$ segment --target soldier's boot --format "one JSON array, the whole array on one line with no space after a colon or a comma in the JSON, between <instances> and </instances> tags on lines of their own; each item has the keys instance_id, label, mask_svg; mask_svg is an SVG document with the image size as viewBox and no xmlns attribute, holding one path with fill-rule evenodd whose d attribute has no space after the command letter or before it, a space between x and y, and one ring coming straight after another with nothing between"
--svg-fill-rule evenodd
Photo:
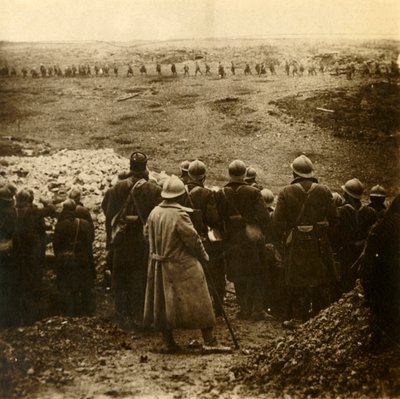
<instances>
[{"instance_id":1,"label":"soldier's boot","mask_svg":"<svg viewBox=\"0 0 400 399\"><path fill-rule=\"evenodd\" d=\"M171 354L172 353L176 353L180 351L181 349L176 343L173 336L173 332L174 331L165 329L166 330L162 330L162 335L164 346L164 347L161 351L161 353Z\"/></svg>"}]
</instances>

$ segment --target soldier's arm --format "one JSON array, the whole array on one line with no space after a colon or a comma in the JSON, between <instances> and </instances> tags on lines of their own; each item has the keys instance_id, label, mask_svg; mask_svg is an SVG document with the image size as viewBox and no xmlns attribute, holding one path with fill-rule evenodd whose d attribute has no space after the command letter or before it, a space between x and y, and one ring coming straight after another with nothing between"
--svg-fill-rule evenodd
<instances>
[{"instance_id":1,"label":"soldier's arm","mask_svg":"<svg viewBox=\"0 0 400 399\"><path fill-rule=\"evenodd\" d=\"M220 227L220 223L221 224L218 212L216 200L213 192L210 191L206 204L205 217L207 225L212 228L216 228Z\"/></svg>"},{"instance_id":2,"label":"soldier's arm","mask_svg":"<svg viewBox=\"0 0 400 399\"><path fill-rule=\"evenodd\" d=\"M257 190L254 195L254 208L257 221L259 223L261 227L265 228L269 225L270 221L270 217L268 209L262 197L261 192Z\"/></svg>"},{"instance_id":3,"label":"soldier's arm","mask_svg":"<svg viewBox=\"0 0 400 399\"><path fill-rule=\"evenodd\" d=\"M209 259L207 252L205 250L200 237L196 231L190 219L189 215L186 212L182 211L179 213L180 217L177 221L176 226L177 232L182 241L187 248L190 253L194 256L200 260L204 260L208 261Z\"/></svg>"},{"instance_id":4,"label":"soldier's arm","mask_svg":"<svg viewBox=\"0 0 400 399\"><path fill-rule=\"evenodd\" d=\"M279 239L279 240L283 237L285 233L287 228L286 209L286 204L285 197L283 191L281 191L278 196L277 203L276 207L273 214L273 224L276 234L276 235Z\"/></svg>"},{"instance_id":5,"label":"soldier's arm","mask_svg":"<svg viewBox=\"0 0 400 399\"><path fill-rule=\"evenodd\" d=\"M334 200L331 191L327 188L328 201L327 212L327 219L329 223L329 225L333 225L336 223L337 219L337 209L334 203Z\"/></svg>"}]
</instances>

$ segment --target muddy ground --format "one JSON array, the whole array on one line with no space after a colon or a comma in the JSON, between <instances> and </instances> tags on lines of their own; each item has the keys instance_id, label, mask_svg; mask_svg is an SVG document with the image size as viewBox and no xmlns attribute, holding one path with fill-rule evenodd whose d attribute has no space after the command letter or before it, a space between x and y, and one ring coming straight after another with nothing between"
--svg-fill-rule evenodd
<instances>
[{"instance_id":1,"label":"muddy ground","mask_svg":"<svg viewBox=\"0 0 400 399\"><path fill-rule=\"evenodd\" d=\"M166 47L153 45L133 47L128 50L102 44L44 45L0 45L1 58L16 66L37 66L41 63L59 63L63 65L82 62L116 61L123 65L134 58L135 68L143 62L148 65L149 77L140 77L136 68L134 78L120 77L13 79L0 79L0 156L46 157L65 148L99 150L106 166L109 158L100 151L109 147L125 157L135 149L148 153L150 170L178 173L181 160L201 158L208 166L207 181L209 185L222 185L227 179L227 164L238 157L256 169L259 182L276 194L291 178L290 163L297 154L304 153L311 158L321 182L336 190L349 178L358 177L368 188L378 183L386 187L391 197L396 194L400 185L398 140L400 136L399 108L400 90L397 80L389 84L384 77L346 79L345 75L333 76L328 72L316 76L288 77L283 73L282 62L288 55L301 57L331 51L344 57L354 54L362 58L388 57L399 48L387 43L369 45L280 42L269 45L248 41L237 43L176 43ZM205 355L197 348L186 348L183 354L172 356L160 355L152 351L161 343L157 334L118 330L112 322L112 300L109 291L98 283L99 305L97 318L71 319L50 315L36 325L0 331L8 363L3 367L10 375L1 381L5 395L30 398L189 397L266 397L237 380L232 369L269 342L287 335L278 322L248 322L235 319L236 306L232 295L228 296L228 311L244 350L222 355ZM267 55L281 63L276 76L243 76L244 60L255 63L258 57ZM202 54L212 66L213 75L182 78L183 61L196 54ZM218 61L223 60L227 69L232 58L239 66L236 76L220 79L215 75ZM178 332L178 341L186 346L192 339L200 339L198 332ZM222 343L229 344L229 334L220 319L216 330ZM162 59L164 75L159 78L154 72L156 59ZM173 78L169 76L169 62L176 62L180 76ZM99 260L104 259L104 246L99 246ZM138 95L123 102L117 100L131 94ZM21 187L25 181L18 176L14 181ZM328 109L335 112L320 111L316 108ZM194 62L189 60L192 75Z\"/></svg>"}]
</instances>

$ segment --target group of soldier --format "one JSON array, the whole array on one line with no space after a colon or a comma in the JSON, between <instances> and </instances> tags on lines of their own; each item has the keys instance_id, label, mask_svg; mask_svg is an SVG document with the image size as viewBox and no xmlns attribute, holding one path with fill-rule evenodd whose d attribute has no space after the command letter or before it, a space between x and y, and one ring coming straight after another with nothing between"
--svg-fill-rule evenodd
<instances>
[{"instance_id":1,"label":"group of soldier","mask_svg":"<svg viewBox=\"0 0 400 399\"><path fill-rule=\"evenodd\" d=\"M222 188L206 187L206 166L201 160L185 161L181 164L179 177L173 175L160 181L153 179L147 168L147 155L136 151L130 158L130 171L119 174L119 181L106 192L102 205L105 216L107 261L111 272L116 321L122 325L140 328L147 327L161 330L167 350L174 351L178 348L171 332L176 328L200 328L207 345L216 345L213 329L216 317L223 315L227 281L232 282L239 310L236 317L246 320L282 320L285 327L294 328L299 321L305 321L353 288L360 275L360 260L368 251L367 241L371 231L394 215L385 209L386 190L378 184L370 190L370 204L363 205L364 186L357 178L350 179L342 185L343 196L318 183L311 160L302 154L291 163L293 180L275 197L272 191L259 185L255 169L236 159L228 166L228 182ZM79 188L72 188L57 215L54 206L41 199L42 207L35 206L32 191L24 189L18 192L11 183L0 188L0 319L3 324L31 323L37 316L46 243L45 217L55 217L57 221L54 231L53 246L56 261L57 283L64 312L70 315L92 314L94 309L95 266L93 256L94 225L89 211L81 202ZM378 274L371 262L366 262L368 273L364 274L367 289L378 283L369 276ZM376 253L372 251L372 263L376 261ZM394 224L391 231L397 231L399 226Z\"/></svg>"},{"instance_id":2,"label":"group of soldier","mask_svg":"<svg viewBox=\"0 0 400 399\"><path fill-rule=\"evenodd\" d=\"M18 190L12 183L0 186L0 326L31 324L41 316L44 289L43 284L43 273L45 269L48 238L47 231L53 227L45 221L52 219L56 221L52 239L53 248L57 263L57 273L58 305L52 306L69 315L93 314L95 304L94 299L95 263L94 265L92 245L94 238L94 225L90 212L80 201L80 189L72 188L60 212L56 212L56 207L46 199L39 198L40 207L34 203L34 192L29 189Z\"/></svg>"},{"instance_id":3,"label":"group of soldier","mask_svg":"<svg viewBox=\"0 0 400 399\"><path fill-rule=\"evenodd\" d=\"M292 328L310 318L354 287L358 278L362 278L370 302L380 304L381 316L396 332L400 331L400 302L393 304L392 300L399 297L398 254L399 223L395 226L398 209L399 195L387 212L385 203L387 191L380 185L373 186L369 193L369 204L363 205L364 185L355 177L342 184L343 196L318 183L311 160L303 155L296 158L291 165L293 180L278 193L274 209L275 197L271 190L261 187L256 180L256 171L239 160L232 161L228 168L228 182L222 188L206 187L206 166L201 160L185 161L180 165L181 177L171 176L162 185L149 178L146 154L133 152L130 162L130 172L121 176L121 181L108 191L102 204L106 219L107 243L110 267L112 271L116 314L119 322L161 329L167 350L173 351L177 348L171 331L176 328L201 328L205 342L215 340L211 328L215 323L213 316L223 316L227 282L232 282L239 309L236 317L246 320L262 320L281 319L285 327ZM378 251L376 241L369 240L389 219L393 228L390 234L386 232L387 242L381 243ZM374 299L383 290L387 301ZM392 257L382 256L389 246ZM371 279L380 273L386 278Z\"/></svg>"},{"instance_id":4,"label":"group of soldier","mask_svg":"<svg viewBox=\"0 0 400 399\"><path fill-rule=\"evenodd\" d=\"M306 66L301 62L294 60L286 60L283 67L287 76L296 76L301 77L307 73L310 76L317 75L317 68L320 74L329 71L333 75L338 75L345 74L348 79L353 79L357 70L362 77L371 76L398 76L399 72L399 65L393 60L388 66L385 63L371 62L364 61L356 66L354 62L349 62L342 64L336 61L330 68L323 63L319 63L318 68L314 62L309 62ZM46 66L42 65L38 68L33 67L29 70L24 66L21 70L21 75L25 78L30 74L32 78L59 77L80 77L103 76L107 77L112 75L119 76L120 68L117 64L113 64L110 68L109 64L100 65L96 63L93 68L88 64L73 65L62 68L58 65ZM254 65L254 73L258 76L267 75L267 70L271 76L276 75L276 62L261 62ZM194 70L194 75L203 74L207 76L212 74L210 64L206 61L202 68L197 60L195 61ZM9 67L6 65L0 69L0 76L17 77L17 71L15 67ZM219 77L226 77L226 72L224 66L220 61L216 70ZM253 75L253 69L247 61L243 69L244 75ZM163 69L161 63L157 62L155 66L155 72L159 76L163 75ZM127 64L126 76L130 77L134 75L134 70L132 64ZM172 63L169 67L172 76L177 76L178 72L176 64ZM230 71L232 75L236 75L236 71L240 68L231 60ZM190 70L188 63L184 63L182 70L184 76L189 76ZM140 75L147 76L147 68L143 63L139 68Z\"/></svg>"}]
</instances>

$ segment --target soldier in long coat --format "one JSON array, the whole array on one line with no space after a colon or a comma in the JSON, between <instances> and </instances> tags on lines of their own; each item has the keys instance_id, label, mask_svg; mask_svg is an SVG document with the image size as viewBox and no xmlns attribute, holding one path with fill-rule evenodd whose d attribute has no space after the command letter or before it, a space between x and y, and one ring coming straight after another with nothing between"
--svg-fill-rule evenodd
<instances>
[{"instance_id":1,"label":"soldier in long coat","mask_svg":"<svg viewBox=\"0 0 400 399\"><path fill-rule=\"evenodd\" d=\"M40 209L32 204L33 197L29 190L23 189L17 193L16 199L17 224L14 239L14 254L15 266L18 271L19 278L21 322L26 323L31 323L37 318L38 304L40 297L41 290L42 270L41 271L43 257L42 253L43 249L43 218L54 214L56 208L52 205L47 205Z\"/></svg>"},{"instance_id":2,"label":"soldier in long coat","mask_svg":"<svg viewBox=\"0 0 400 399\"><path fill-rule=\"evenodd\" d=\"M196 160L190 163L188 170L189 181L186 186L188 194L184 205L194 209L191 219L197 232L201 238L204 246L210 258L210 262L202 262L205 272L216 315L218 316L222 314L222 309L221 305L225 295L225 287L226 283L225 276L225 264L223 256L223 250L222 241L211 241L208 233L210 228L221 231L222 227L219 216L214 194L210 189L204 186L206 175L206 168L203 162Z\"/></svg>"},{"instance_id":3,"label":"soldier in long coat","mask_svg":"<svg viewBox=\"0 0 400 399\"><path fill-rule=\"evenodd\" d=\"M151 211L160 201L161 188L155 183L148 180L147 156L139 151L131 154L130 163L131 172L129 177L120 181L113 187L107 191L102 203L102 208L106 217L107 246L112 252L112 286L115 302L117 321L138 324L142 324L148 255L147 244L143 235L143 227ZM126 227L119 236L118 240L112 237L113 226L118 222L118 213L124 209L123 219L126 223Z\"/></svg>"},{"instance_id":4,"label":"soldier in long coat","mask_svg":"<svg viewBox=\"0 0 400 399\"><path fill-rule=\"evenodd\" d=\"M144 324L162 331L166 351L175 352L178 348L173 336L173 330L178 328L189 329L201 329L205 345L216 345L216 340L213 333L215 321L212 304L203 270L200 261L208 261L208 256L188 214L192 210L182 206L186 193L183 182L176 176L172 176L164 184L161 196L165 200L151 212L145 228L149 243L149 260L144 317Z\"/></svg>"},{"instance_id":5,"label":"soldier in long coat","mask_svg":"<svg viewBox=\"0 0 400 399\"><path fill-rule=\"evenodd\" d=\"M76 186L71 189L68 194L68 197L74 201L76 205L75 213L76 217L85 220L89 223L91 234L94 240L95 233L95 229L93 220L89 209L82 204L81 197L81 189ZM95 279L96 273L94 259L93 251L93 247L90 245L90 267L92 271L93 276Z\"/></svg>"},{"instance_id":6,"label":"soldier in long coat","mask_svg":"<svg viewBox=\"0 0 400 399\"><path fill-rule=\"evenodd\" d=\"M313 166L311 160L302 155L293 161L291 165L294 178L290 185L284 187L278 196L277 204L273 216L273 220L277 235L281 237L284 244L285 279L287 290L287 299L285 321L291 320L294 314L293 307L296 302L300 303L300 315L303 321L309 317L310 306L312 303L312 314L316 314L322 308L322 290L329 281L332 265L332 253L328 237L328 225L335 222L336 212L331 192L326 186L319 184L313 173Z\"/></svg>"},{"instance_id":7,"label":"soldier in long coat","mask_svg":"<svg viewBox=\"0 0 400 399\"><path fill-rule=\"evenodd\" d=\"M91 251L93 240L92 228L87 220L81 219L76 215L76 204L72 199L68 199L63 204L63 209L59 217L54 231L53 246L57 264L57 282L63 309L69 316L76 316L84 314L91 314L94 309L94 298L93 294L94 280L91 265Z\"/></svg>"},{"instance_id":8,"label":"soldier in long coat","mask_svg":"<svg viewBox=\"0 0 400 399\"><path fill-rule=\"evenodd\" d=\"M16 292L17 280L16 272L13 261L13 239L16 228L17 217L14 205L14 199L10 190L5 186L0 188L0 327L4 327L14 325L18 323L18 296Z\"/></svg>"},{"instance_id":9,"label":"soldier in long coat","mask_svg":"<svg viewBox=\"0 0 400 399\"><path fill-rule=\"evenodd\" d=\"M268 210L259 190L246 184L244 180L246 172L246 166L241 160L235 160L229 166L229 181L216 195L217 207L224 224L224 251L227 264L227 279L234 283L236 295L240 308L238 317L244 319L251 318L257 320L266 318L267 314L263 311L264 303L264 290L265 272L260 247L264 245L264 239L261 232L268 226L270 219ZM246 232L247 226L254 226L261 234L258 239L250 239Z\"/></svg>"}]
</instances>

